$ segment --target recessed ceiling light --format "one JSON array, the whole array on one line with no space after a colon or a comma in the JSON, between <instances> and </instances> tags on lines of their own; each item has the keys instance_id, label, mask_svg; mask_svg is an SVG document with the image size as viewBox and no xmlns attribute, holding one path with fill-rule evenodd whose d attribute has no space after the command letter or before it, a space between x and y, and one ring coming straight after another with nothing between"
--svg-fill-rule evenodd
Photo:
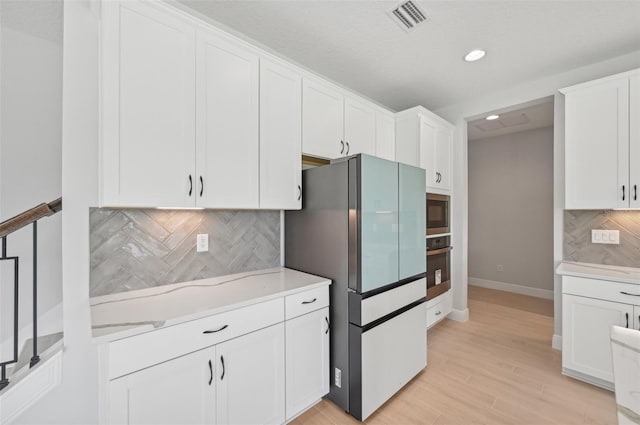
<instances>
[{"instance_id":1,"label":"recessed ceiling light","mask_svg":"<svg viewBox=\"0 0 640 425\"><path fill-rule=\"evenodd\" d=\"M487 53L483 50L478 49L474 49L468 53L464 56L464 60L468 62L473 62L482 59L485 55Z\"/></svg>"},{"instance_id":2,"label":"recessed ceiling light","mask_svg":"<svg viewBox=\"0 0 640 425\"><path fill-rule=\"evenodd\" d=\"M499 115L498 115L492 114L494 115L490 115L486 117L486 120L490 120L489 121L498 119L499 117Z\"/></svg>"}]
</instances>

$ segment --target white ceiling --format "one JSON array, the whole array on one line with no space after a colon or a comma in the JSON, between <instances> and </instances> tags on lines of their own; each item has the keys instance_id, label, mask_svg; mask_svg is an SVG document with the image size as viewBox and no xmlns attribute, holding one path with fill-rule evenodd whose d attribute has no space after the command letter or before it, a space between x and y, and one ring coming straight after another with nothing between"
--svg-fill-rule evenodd
<instances>
[{"instance_id":1,"label":"white ceiling","mask_svg":"<svg viewBox=\"0 0 640 425\"><path fill-rule=\"evenodd\" d=\"M420 104L432 110L458 103L497 90L640 50L640 0L561 1L483 1L417 1L432 19L410 32L404 32L386 13L399 3L395 1L246 1L180 0L184 4L225 25L253 39L296 62L393 109L400 110ZM462 56L475 47L487 50L486 58L476 63L463 63Z\"/></svg>"},{"instance_id":2,"label":"white ceiling","mask_svg":"<svg viewBox=\"0 0 640 425\"><path fill-rule=\"evenodd\" d=\"M492 111L477 119L468 122L468 141L500 136L546 127L552 126L554 122L554 114L553 97L532 102L527 105L514 106L506 110ZM499 114L499 119L488 121L485 117L493 114Z\"/></svg>"}]
</instances>

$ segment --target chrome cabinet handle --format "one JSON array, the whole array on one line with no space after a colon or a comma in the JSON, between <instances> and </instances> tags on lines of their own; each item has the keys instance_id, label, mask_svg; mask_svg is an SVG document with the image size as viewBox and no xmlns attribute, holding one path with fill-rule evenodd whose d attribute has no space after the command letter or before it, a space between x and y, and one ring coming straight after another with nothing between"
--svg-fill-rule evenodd
<instances>
[{"instance_id":1,"label":"chrome cabinet handle","mask_svg":"<svg viewBox=\"0 0 640 425\"><path fill-rule=\"evenodd\" d=\"M620 294L632 296L635 296L640 297L640 294L636 294L630 293L623 291L621 291Z\"/></svg>"},{"instance_id":2,"label":"chrome cabinet handle","mask_svg":"<svg viewBox=\"0 0 640 425\"><path fill-rule=\"evenodd\" d=\"M192 176L190 173L188 177L189 181L189 184L190 186L188 194L190 198L191 197L193 189L193 185Z\"/></svg>"},{"instance_id":3,"label":"chrome cabinet handle","mask_svg":"<svg viewBox=\"0 0 640 425\"><path fill-rule=\"evenodd\" d=\"M438 311L434 314L437 316L441 315L442 314L441 311Z\"/></svg>"},{"instance_id":4,"label":"chrome cabinet handle","mask_svg":"<svg viewBox=\"0 0 640 425\"><path fill-rule=\"evenodd\" d=\"M625 198L625 185L623 185L622 188L622 199L624 202Z\"/></svg>"},{"instance_id":5,"label":"chrome cabinet handle","mask_svg":"<svg viewBox=\"0 0 640 425\"><path fill-rule=\"evenodd\" d=\"M221 331L227 328L229 326L227 325L223 325L223 326L217 329L213 330L209 330L203 331L203 334L207 334L216 333Z\"/></svg>"},{"instance_id":6,"label":"chrome cabinet handle","mask_svg":"<svg viewBox=\"0 0 640 425\"><path fill-rule=\"evenodd\" d=\"M342 139L340 142L342 146L341 149L340 154L343 154L344 153L345 145L344 141Z\"/></svg>"},{"instance_id":7,"label":"chrome cabinet handle","mask_svg":"<svg viewBox=\"0 0 640 425\"><path fill-rule=\"evenodd\" d=\"M220 356L222 368L221 381L224 379L225 371L224 357L222 355Z\"/></svg>"},{"instance_id":8,"label":"chrome cabinet handle","mask_svg":"<svg viewBox=\"0 0 640 425\"><path fill-rule=\"evenodd\" d=\"M201 175L200 177L200 186L201 184L200 197L204 196L203 195L204 185L203 181L203 177Z\"/></svg>"},{"instance_id":9,"label":"chrome cabinet handle","mask_svg":"<svg viewBox=\"0 0 640 425\"><path fill-rule=\"evenodd\" d=\"M296 186L298 187L298 195L297 200L300 201L301 199L301 185Z\"/></svg>"},{"instance_id":10,"label":"chrome cabinet handle","mask_svg":"<svg viewBox=\"0 0 640 425\"><path fill-rule=\"evenodd\" d=\"M350 147L349 143L347 142L346 141L347 152L346 150L346 155L349 155Z\"/></svg>"},{"instance_id":11,"label":"chrome cabinet handle","mask_svg":"<svg viewBox=\"0 0 640 425\"><path fill-rule=\"evenodd\" d=\"M328 317L325 317L325 320L327 324L327 329L325 330L325 334L328 334L330 329L330 323Z\"/></svg>"},{"instance_id":12,"label":"chrome cabinet handle","mask_svg":"<svg viewBox=\"0 0 640 425\"><path fill-rule=\"evenodd\" d=\"M209 359L208 364L210 371L210 378L208 384L210 387L212 384L213 378L212 361L210 360Z\"/></svg>"},{"instance_id":13,"label":"chrome cabinet handle","mask_svg":"<svg viewBox=\"0 0 640 425\"><path fill-rule=\"evenodd\" d=\"M302 304L310 304L314 303L317 299L318 298L314 298L310 301L303 301Z\"/></svg>"}]
</instances>

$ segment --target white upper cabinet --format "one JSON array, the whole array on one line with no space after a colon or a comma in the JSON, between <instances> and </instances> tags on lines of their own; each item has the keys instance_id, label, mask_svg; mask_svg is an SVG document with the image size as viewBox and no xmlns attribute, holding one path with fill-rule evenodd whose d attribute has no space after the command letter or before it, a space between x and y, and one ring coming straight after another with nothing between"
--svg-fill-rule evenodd
<instances>
[{"instance_id":1,"label":"white upper cabinet","mask_svg":"<svg viewBox=\"0 0 640 425\"><path fill-rule=\"evenodd\" d=\"M638 123L640 119L638 84L640 74L638 70L560 90L565 94L565 209L600 209L640 207L640 157Z\"/></svg>"},{"instance_id":2,"label":"white upper cabinet","mask_svg":"<svg viewBox=\"0 0 640 425\"><path fill-rule=\"evenodd\" d=\"M397 114L396 121L396 161L426 169L426 191L446 194L450 193L451 188L452 170L451 166L454 129L453 125L420 106Z\"/></svg>"},{"instance_id":3,"label":"white upper cabinet","mask_svg":"<svg viewBox=\"0 0 640 425\"><path fill-rule=\"evenodd\" d=\"M631 208L640 208L640 75L635 75L630 78L630 92L629 96L630 102L630 143L629 147L630 151L630 194L629 196Z\"/></svg>"},{"instance_id":4,"label":"white upper cabinet","mask_svg":"<svg viewBox=\"0 0 640 425\"><path fill-rule=\"evenodd\" d=\"M388 160L395 161L395 119L393 114L377 111L376 114L376 128L375 151L375 156Z\"/></svg>"},{"instance_id":5,"label":"white upper cabinet","mask_svg":"<svg viewBox=\"0 0 640 425\"><path fill-rule=\"evenodd\" d=\"M196 197L198 206L213 208L257 208L259 204L259 170L258 166L259 154L258 135L259 59L258 55L206 31L199 31L197 37L197 65L196 84L198 88L197 99L196 167L198 184Z\"/></svg>"},{"instance_id":6,"label":"white upper cabinet","mask_svg":"<svg viewBox=\"0 0 640 425\"><path fill-rule=\"evenodd\" d=\"M301 209L301 180L302 113L302 77L288 68L265 59L261 59L260 64L260 207L274 209Z\"/></svg>"},{"instance_id":7,"label":"white upper cabinet","mask_svg":"<svg viewBox=\"0 0 640 425\"><path fill-rule=\"evenodd\" d=\"M325 158L336 158L344 155L346 151L343 134L344 128L344 99L341 93L327 86L305 78L303 82L303 127L302 152L307 155Z\"/></svg>"},{"instance_id":8,"label":"white upper cabinet","mask_svg":"<svg viewBox=\"0 0 640 425\"><path fill-rule=\"evenodd\" d=\"M102 88L101 187L102 204L114 206L194 206L195 176L194 142L195 138L195 30L188 22L156 5L136 2L103 2L102 43Z\"/></svg>"},{"instance_id":9,"label":"white upper cabinet","mask_svg":"<svg viewBox=\"0 0 640 425\"><path fill-rule=\"evenodd\" d=\"M360 153L375 155L376 127L376 114L375 109L371 106L347 97L344 106L344 140L346 147L345 155L352 155Z\"/></svg>"}]
</instances>

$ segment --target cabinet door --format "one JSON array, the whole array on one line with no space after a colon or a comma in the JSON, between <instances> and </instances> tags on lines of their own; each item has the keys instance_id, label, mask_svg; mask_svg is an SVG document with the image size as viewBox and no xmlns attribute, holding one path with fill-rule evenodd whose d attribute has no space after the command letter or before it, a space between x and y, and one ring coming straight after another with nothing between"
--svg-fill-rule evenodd
<instances>
[{"instance_id":1,"label":"cabinet door","mask_svg":"<svg viewBox=\"0 0 640 425\"><path fill-rule=\"evenodd\" d=\"M438 126L435 131L435 152L434 156L435 160L435 165L436 178L435 183L438 188L447 190L451 188L451 151L453 139L453 130L443 126Z\"/></svg>"},{"instance_id":2,"label":"cabinet door","mask_svg":"<svg viewBox=\"0 0 640 425\"><path fill-rule=\"evenodd\" d=\"M629 207L629 78L604 83L567 93L565 100L565 168L566 201L565 206L568 209L604 209ZM623 200L623 185L625 193Z\"/></svg>"},{"instance_id":3,"label":"cabinet door","mask_svg":"<svg viewBox=\"0 0 640 425\"><path fill-rule=\"evenodd\" d=\"M261 58L260 69L260 207L271 209L301 209L301 163L302 111L302 80L301 76L282 66Z\"/></svg>"},{"instance_id":4,"label":"cabinet door","mask_svg":"<svg viewBox=\"0 0 640 425\"><path fill-rule=\"evenodd\" d=\"M319 400L329 392L329 380L330 376L329 367L329 309L327 307L287 321L285 325L286 335L286 418L289 420Z\"/></svg>"},{"instance_id":5,"label":"cabinet door","mask_svg":"<svg viewBox=\"0 0 640 425\"><path fill-rule=\"evenodd\" d=\"M342 94L325 86L310 80L303 79L303 123L302 132L303 136L302 147L303 154L331 159L343 156L346 151L343 135L344 129L344 100Z\"/></svg>"},{"instance_id":6,"label":"cabinet door","mask_svg":"<svg viewBox=\"0 0 640 425\"><path fill-rule=\"evenodd\" d=\"M272 326L220 344L216 347L217 363L217 421L221 424L283 424L285 419L284 323Z\"/></svg>"},{"instance_id":7,"label":"cabinet door","mask_svg":"<svg viewBox=\"0 0 640 425\"><path fill-rule=\"evenodd\" d=\"M115 2L103 2L102 41L102 91L101 190L101 204L110 206L153 207L194 206L193 190L189 193L194 182L195 126L195 32L191 25L158 5L145 2Z\"/></svg>"},{"instance_id":8,"label":"cabinet door","mask_svg":"<svg viewBox=\"0 0 640 425\"><path fill-rule=\"evenodd\" d=\"M346 147L345 155L352 155L360 153L374 155L375 151L376 123L375 110L371 107L363 103L346 97L344 105L344 140Z\"/></svg>"},{"instance_id":9,"label":"cabinet door","mask_svg":"<svg viewBox=\"0 0 640 425\"><path fill-rule=\"evenodd\" d=\"M197 186L196 197L198 206L213 208L257 208L259 192L258 135L259 59L257 55L240 46L205 31L199 31L197 39L197 147L196 151L197 165Z\"/></svg>"},{"instance_id":10,"label":"cabinet door","mask_svg":"<svg viewBox=\"0 0 640 425\"><path fill-rule=\"evenodd\" d=\"M168 361L114 380L109 383L109 392L108 423L119 424L147 424L151 425L168 424L215 424L215 348L209 348Z\"/></svg>"},{"instance_id":11,"label":"cabinet door","mask_svg":"<svg viewBox=\"0 0 640 425\"><path fill-rule=\"evenodd\" d=\"M630 133L629 137L630 158L629 162L630 170L630 208L640 208L640 75L631 77L630 82L629 102L630 106L629 117Z\"/></svg>"},{"instance_id":12,"label":"cabinet door","mask_svg":"<svg viewBox=\"0 0 640 425\"><path fill-rule=\"evenodd\" d=\"M610 329L612 325L631 327L633 322L633 306L624 304L573 295L563 294L563 352L562 359L563 367L609 382L613 382L612 361L610 345Z\"/></svg>"},{"instance_id":13,"label":"cabinet door","mask_svg":"<svg viewBox=\"0 0 640 425\"><path fill-rule=\"evenodd\" d=\"M376 114L376 135L375 154L377 157L390 160L395 162L395 120L393 116L378 111Z\"/></svg>"},{"instance_id":14,"label":"cabinet door","mask_svg":"<svg viewBox=\"0 0 640 425\"><path fill-rule=\"evenodd\" d=\"M420 141L420 167L426 169L426 185L427 189L436 187L437 186L436 182L437 178L435 162L436 162L436 141L437 139L436 126L432 123L421 118L420 121L419 135Z\"/></svg>"}]
</instances>

